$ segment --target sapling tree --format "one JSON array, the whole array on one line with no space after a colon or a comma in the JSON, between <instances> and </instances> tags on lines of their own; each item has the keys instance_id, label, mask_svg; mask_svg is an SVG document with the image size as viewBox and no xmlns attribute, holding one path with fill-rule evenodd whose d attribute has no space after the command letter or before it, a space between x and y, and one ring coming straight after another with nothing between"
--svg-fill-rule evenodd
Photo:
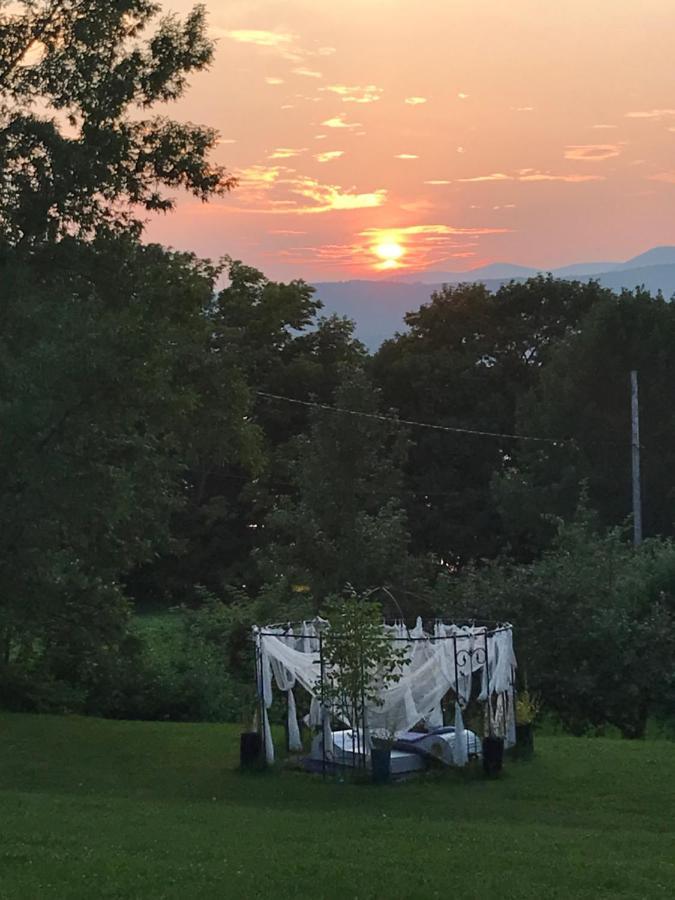
<instances>
[{"instance_id":1,"label":"sapling tree","mask_svg":"<svg viewBox=\"0 0 675 900\"><path fill-rule=\"evenodd\" d=\"M382 691L400 680L402 668L408 661L406 647L398 647L382 627L382 611L380 605L367 595L353 593L344 598L333 598L324 605L323 615L329 623L323 633L322 650L324 669L322 692L324 704L334 710L338 716L349 722L354 730L366 729L367 723L364 719L368 706L382 706Z\"/></svg>"}]
</instances>

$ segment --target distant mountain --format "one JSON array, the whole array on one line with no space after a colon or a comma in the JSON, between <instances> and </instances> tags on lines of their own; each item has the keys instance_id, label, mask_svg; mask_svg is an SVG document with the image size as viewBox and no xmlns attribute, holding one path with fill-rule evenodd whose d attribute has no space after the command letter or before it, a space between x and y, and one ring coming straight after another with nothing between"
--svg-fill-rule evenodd
<instances>
[{"instance_id":1,"label":"distant mountain","mask_svg":"<svg viewBox=\"0 0 675 900\"><path fill-rule=\"evenodd\" d=\"M429 271L402 278L401 280L410 283L436 284L447 283L474 282L496 279L503 280L525 278L535 275L539 270L534 268L506 263L495 263L461 272Z\"/></svg>"},{"instance_id":2,"label":"distant mountain","mask_svg":"<svg viewBox=\"0 0 675 900\"><path fill-rule=\"evenodd\" d=\"M628 269L641 268L649 266L671 265L675 264L675 246L659 246L651 249L627 261L619 266L623 269Z\"/></svg>"},{"instance_id":3,"label":"distant mountain","mask_svg":"<svg viewBox=\"0 0 675 900\"><path fill-rule=\"evenodd\" d=\"M429 300L432 292L445 283L482 282L491 290L497 290L499 286L511 280L521 281L543 270L503 263L497 263L464 272L430 272L419 274L414 282L365 280L316 283L317 295L323 301L326 313L348 316L356 322L356 335L373 351L386 339L405 328L403 318L406 312L414 311ZM558 277L583 280L593 277L604 286L614 290L631 289L641 286L653 293L660 291L668 298L675 296L675 246L655 247L625 262L594 262L574 264L557 269L551 273Z\"/></svg>"}]
</instances>

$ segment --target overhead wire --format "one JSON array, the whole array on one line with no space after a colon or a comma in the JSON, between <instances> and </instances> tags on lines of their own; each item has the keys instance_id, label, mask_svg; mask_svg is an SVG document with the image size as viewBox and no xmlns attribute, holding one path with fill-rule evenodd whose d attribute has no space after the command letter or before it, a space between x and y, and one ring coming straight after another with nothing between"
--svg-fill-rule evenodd
<instances>
[{"instance_id":1,"label":"overhead wire","mask_svg":"<svg viewBox=\"0 0 675 900\"><path fill-rule=\"evenodd\" d=\"M572 445L574 441L568 438L555 438L514 433L491 431L458 426L451 426L394 417L383 414L333 406L315 401L302 400L286 396L258 390L255 394L264 399L321 410L337 414L341 414L389 423L399 426L403 425L408 427L423 428L442 432L497 439L503 439L543 443L555 446Z\"/></svg>"}]
</instances>

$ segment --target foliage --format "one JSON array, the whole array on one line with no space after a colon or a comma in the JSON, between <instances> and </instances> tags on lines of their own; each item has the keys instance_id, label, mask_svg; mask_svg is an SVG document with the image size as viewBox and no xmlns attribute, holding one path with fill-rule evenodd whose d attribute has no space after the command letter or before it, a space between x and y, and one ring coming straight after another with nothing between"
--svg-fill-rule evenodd
<instances>
[{"instance_id":1,"label":"foliage","mask_svg":"<svg viewBox=\"0 0 675 900\"><path fill-rule=\"evenodd\" d=\"M203 7L196 7L182 23L174 16L164 16L148 34L162 7L151 0L20 0L16 4L1 0L0 5L0 171L0 231L5 241L27 244L74 234L82 236L118 229L140 230L139 211L169 211L175 201L161 192L163 187L187 189L202 199L229 190L234 182L221 167L210 164L207 157L217 138L213 130L190 124L181 124L163 116L146 117L147 109L178 99L185 90L187 76L210 65L214 45L207 35Z\"/></svg>"},{"instance_id":2,"label":"foliage","mask_svg":"<svg viewBox=\"0 0 675 900\"><path fill-rule=\"evenodd\" d=\"M133 592L136 597L166 604L183 603L197 582L220 596L235 587L250 595L263 586L253 555L259 544L263 521L288 485L288 442L307 428L307 409L257 398L254 420L265 443L247 454L246 464L224 450L222 431L216 427L224 406L222 395L214 390L194 430L185 504L172 518L171 529L174 540L170 550L134 574ZM317 319L321 304L313 296L313 288L300 281L284 284L270 281L260 272L237 261L226 260L228 285L217 295L209 311L214 361L224 360L238 369L254 390L279 393L300 399L318 398L330 400L343 366L349 368L363 358L364 350L353 338L351 323L337 318Z\"/></svg>"},{"instance_id":3,"label":"foliage","mask_svg":"<svg viewBox=\"0 0 675 900\"><path fill-rule=\"evenodd\" d=\"M546 708L555 711L567 727L576 733L609 723L617 726L626 737L643 737L648 716L675 706L673 659L675 655L675 545L664 541L650 540L633 550L619 530L597 531L591 514L583 508L572 523L560 523L553 546L539 560L527 565L514 565L503 561L441 579L437 587L438 606L449 614L507 619L514 623L518 654L529 689L539 693Z\"/></svg>"},{"instance_id":4,"label":"foliage","mask_svg":"<svg viewBox=\"0 0 675 900\"><path fill-rule=\"evenodd\" d=\"M526 689L517 693L515 714L517 724L529 724L535 721L541 710L541 700L539 696L531 693Z\"/></svg>"},{"instance_id":5,"label":"foliage","mask_svg":"<svg viewBox=\"0 0 675 900\"><path fill-rule=\"evenodd\" d=\"M267 585L276 585L280 595L291 595L293 585L308 585L315 600L340 592L348 583L358 592L389 585L395 594L417 589L424 578L424 567L408 553L408 525L401 501L401 465L407 450L407 435L401 427L377 420L380 399L361 370L347 369L334 397L336 408L364 412L364 417L315 409L311 412L309 430L294 442L288 485L265 520L264 543L257 556Z\"/></svg>"},{"instance_id":6,"label":"foliage","mask_svg":"<svg viewBox=\"0 0 675 900\"><path fill-rule=\"evenodd\" d=\"M538 428L524 416L516 421L519 400L537 384L556 345L578 327L590 309L608 302L612 294L598 286L539 277L502 286L493 294L481 284L446 286L432 295L430 302L405 317L409 330L384 344L372 362L373 381L382 391L385 404L395 406L402 418L454 427L509 434L516 432L558 437L557 423L542 423ZM505 522L492 487L495 476L508 469L519 444L512 439L417 429L405 469L406 508L411 525L413 553L432 554L449 565L462 565L472 560L495 557L509 546L516 555L531 559L531 547L516 545L509 523Z\"/></svg>"},{"instance_id":7,"label":"foliage","mask_svg":"<svg viewBox=\"0 0 675 900\"><path fill-rule=\"evenodd\" d=\"M354 728L362 728L366 707L382 704L382 692L400 680L401 667L408 661L406 649L398 647L382 629L382 607L367 596L353 594L343 598L328 599L322 609L322 615L328 623L323 633L322 650L326 676L322 685L322 696L324 701L340 712Z\"/></svg>"},{"instance_id":8,"label":"foliage","mask_svg":"<svg viewBox=\"0 0 675 900\"><path fill-rule=\"evenodd\" d=\"M675 496L675 419L671 410L675 390L675 309L672 304L639 290L623 293L595 306L583 320L581 328L557 343L537 385L519 399L518 429L569 437L573 441L556 447L522 445L496 480L498 502L511 542L537 555L553 532L545 517L553 515L569 518L573 514L583 487L587 492L589 505L599 513L601 523L609 528L621 523L631 513L630 394L629 371L638 369L640 386L641 460L645 535L673 536L673 500Z\"/></svg>"},{"instance_id":9,"label":"foliage","mask_svg":"<svg viewBox=\"0 0 675 900\"><path fill-rule=\"evenodd\" d=\"M222 454L245 463L256 431L245 420L248 396L242 380L227 360L212 355L210 330L205 311L211 301L215 269L191 256L120 240L85 244L69 239L29 252L8 250L0 256L0 307L4 327L0 339L0 426L5 437L0 450L0 658L14 670L72 685L91 684L124 645L129 611L123 580L170 541L169 523L185 492L184 473L191 457L196 422L205 414L205 380L218 384L218 415L209 426L221 436Z\"/></svg>"}]
</instances>

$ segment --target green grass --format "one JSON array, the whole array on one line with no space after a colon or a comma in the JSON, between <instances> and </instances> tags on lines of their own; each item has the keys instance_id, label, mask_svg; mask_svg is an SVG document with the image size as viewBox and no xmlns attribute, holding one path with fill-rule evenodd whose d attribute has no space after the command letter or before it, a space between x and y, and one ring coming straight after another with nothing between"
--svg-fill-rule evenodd
<instances>
[{"instance_id":1,"label":"green grass","mask_svg":"<svg viewBox=\"0 0 675 900\"><path fill-rule=\"evenodd\" d=\"M0 898L48 898L273 898L491 898L671 898L675 890L675 744L660 740L643 743L551 737L539 738L537 757L530 763L510 763L499 780L461 777L457 773L386 787L334 783L288 770L245 776L237 772L238 730L235 726L113 722L90 719L2 714L0 718Z\"/></svg>"}]
</instances>

